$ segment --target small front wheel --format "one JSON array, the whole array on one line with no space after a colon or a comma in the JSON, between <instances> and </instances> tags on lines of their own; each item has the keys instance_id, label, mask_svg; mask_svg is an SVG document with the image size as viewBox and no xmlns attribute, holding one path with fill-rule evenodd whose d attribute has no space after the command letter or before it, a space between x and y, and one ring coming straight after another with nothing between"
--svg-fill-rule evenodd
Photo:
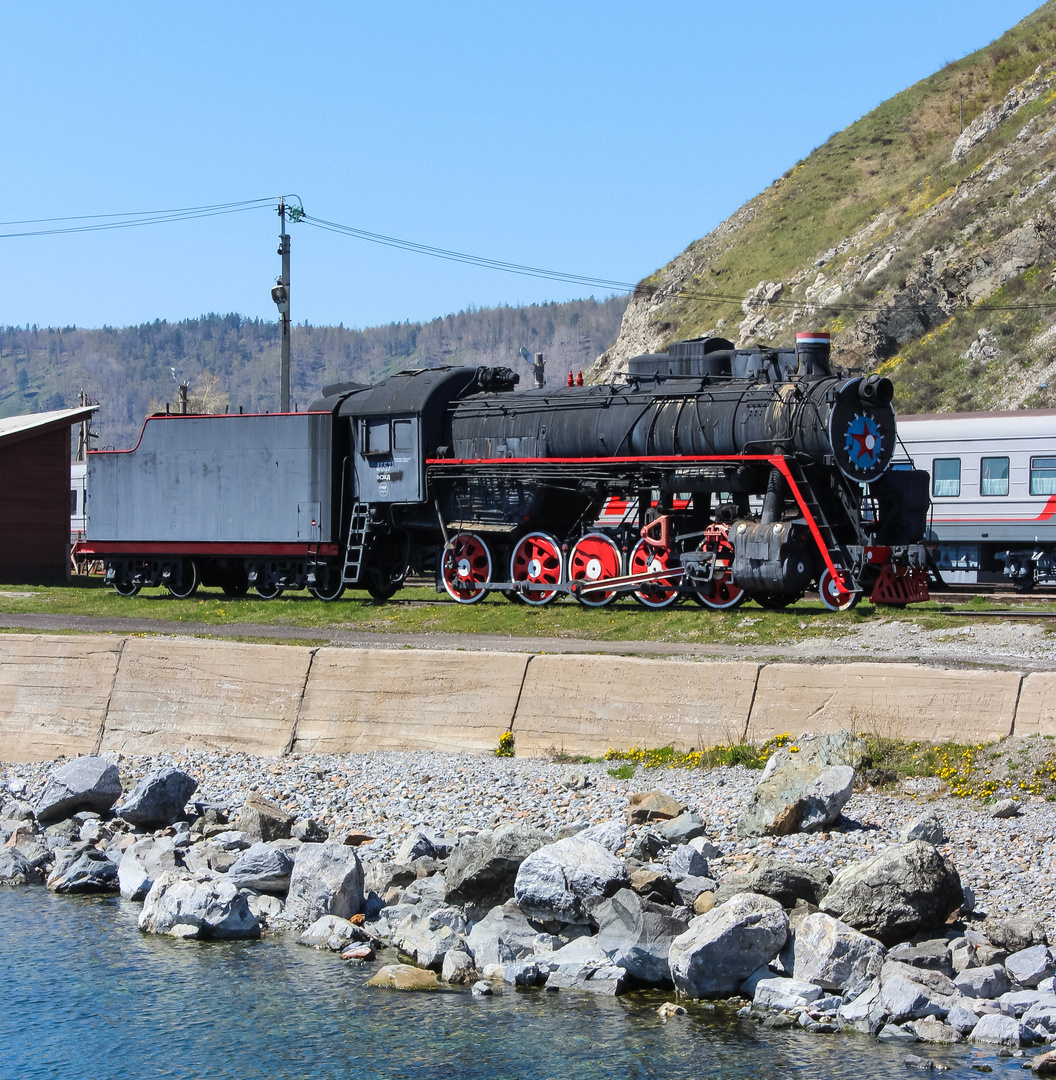
<instances>
[{"instance_id":1,"label":"small front wheel","mask_svg":"<svg viewBox=\"0 0 1056 1080\"><path fill-rule=\"evenodd\" d=\"M861 599L861 592L850 591L844 586L843 581L835 579L827 567L822 574L818 585L820 598L825 606L832 611L843 611L853 609Z\"/></svg>"}]
</instances>

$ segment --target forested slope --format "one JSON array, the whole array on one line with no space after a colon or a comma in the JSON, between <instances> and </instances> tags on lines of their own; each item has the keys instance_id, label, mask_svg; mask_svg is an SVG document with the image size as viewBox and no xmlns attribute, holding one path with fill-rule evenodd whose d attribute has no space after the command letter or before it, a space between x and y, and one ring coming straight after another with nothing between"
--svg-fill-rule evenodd
<instances>
[{"instance_id":1,"label":"forested slope","mask_svg":"<svg viewBox=\"0 0 1056 1080\"><path fill-rule=\"evenodd\" d=\"M242 406L247 411L274 410L278 406L279 324L229 315L208 314L196 319L119 328L0 327L0 416L74 406L82 389L101 404L97 425L103 445L133 446L148 410L177 401L177 381L189 383L192 402L207 412ZM522 385L531 381L531 368L518 357L519 348L544 353L551 379L564 379L567 370L587 369L596 356L615 341L627 298L612 298L599 302L593 299L513 308L473 309L423 323L398 323L366 329L297 325L292 330L291 399L303 410L327 384L343 381L374 381L403 368L444 364L487 364L512 366L522 374Z\"/></svg>"}]
</instances>

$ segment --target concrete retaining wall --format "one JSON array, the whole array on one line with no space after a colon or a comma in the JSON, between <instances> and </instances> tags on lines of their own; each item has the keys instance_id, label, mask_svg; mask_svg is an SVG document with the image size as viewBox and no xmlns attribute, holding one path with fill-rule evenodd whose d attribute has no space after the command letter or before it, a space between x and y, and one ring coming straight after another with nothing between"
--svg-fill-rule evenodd
<instances>
[{"instance_id":1,"label":"concrete retaining wall","mask_svg":"<svg viewBox=\"0 0 1056 1080\"><path fill-rule=\"evenodd\" d=\"M1056 734L1056 674L931 668L912 664L851 663L823 665L639 659L605 655L559 655L426 650L316 648L208 641L189 638L27 635L0 635L0 761L33 761L107 750L144 754L193 747L261 754L427 749L475 753L491 752L504 731L513 729L519 755L565 752L597 756L609 748L673 746L680 749L846 727L896 737L932 740L990 741L1014 734Z\"/></svg>"}]
</instances>

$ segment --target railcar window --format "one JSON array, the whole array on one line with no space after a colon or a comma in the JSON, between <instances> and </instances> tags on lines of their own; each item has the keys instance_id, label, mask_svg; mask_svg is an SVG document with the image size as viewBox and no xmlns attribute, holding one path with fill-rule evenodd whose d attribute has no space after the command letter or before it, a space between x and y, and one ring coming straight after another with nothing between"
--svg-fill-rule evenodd
<instances>
[{"instance_id":1,"label":"railcar window","mask_svg":"<svg viewBox=\"0 0 1056 1080\"><path fill-rule=\"evenodd\" d=\"M413 449L413 441L412 422L409 420L397 420L393 422L393 445L395 451L409 451Z\"/></svg>"},{"instance_id":2,"label":"railcar window","mask_svg":"<svg viewBox=\"0 0 1056 1080\"><path fill-rule=\"evenodd\" d=\"M78 494L77 489L71 489L70 494L71 499L70 502L70 511L71 515L77 515L77 496Z\"/></svg>"},{"instance_id":3,"label":"railcar window","mask_svg":"<svg viewBox=\"0 0 1056 1080\"><path fill-rule=\"evenodd\" d=\"M961 462L959 458L935 459L933 463L932 478L932 494L936 497L956 497L960 495L961 475Z\"/></svg>"},{"instance_id":4,"label":"railcar window","mask_svg":"<svg viewBox=\"0 0 1056 1080\"><path fill-rule=\"evenodd\" d=\"M980 474L980 494L984 496L1007 496L1009 492L1009 457L983 457L981 461Z\"/></svg>"},{"instance_id":5,"label":"railcar window","mask_svg":"<svg viewBox=\"0 0 1056 1080\"><path fill-rule=\"evenodd\" d=\"M1031 459L1030 480L1030 495L1049 495L1056 494L1056 457L1037 457Z\"/></svg>"}]
</instances>

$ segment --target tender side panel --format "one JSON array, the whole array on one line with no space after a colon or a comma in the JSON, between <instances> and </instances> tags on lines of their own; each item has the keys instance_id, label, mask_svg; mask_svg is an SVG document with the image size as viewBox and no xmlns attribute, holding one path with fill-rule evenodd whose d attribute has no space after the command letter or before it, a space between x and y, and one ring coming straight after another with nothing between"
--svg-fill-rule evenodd
<instances>
[{"instance_id":1,"label":"tender side panel","mask_svg":"<svg viewBox=\"0 0 1056 1080\"><path fill-rule=\"evenodd\" d=\"M331 510L332 419L329 413L250 416L155 417L146 422L139 445L133 451L96 453L89 456L87 535L88 541L233 542L309 543L333 540Z\"/></svg>"}]
</instances>

